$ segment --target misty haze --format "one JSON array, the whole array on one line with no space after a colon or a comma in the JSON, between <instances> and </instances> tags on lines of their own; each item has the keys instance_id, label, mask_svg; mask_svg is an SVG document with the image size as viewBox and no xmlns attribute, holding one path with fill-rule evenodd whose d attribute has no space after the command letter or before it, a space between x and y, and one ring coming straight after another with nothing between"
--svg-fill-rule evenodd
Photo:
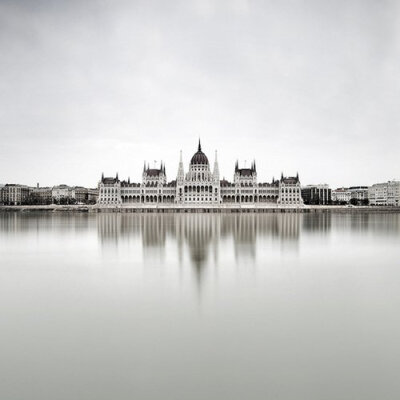
<instances>
[{"instance_id":1,"label":"misty haze","mask_svg":"<svg viewBox=\"0 0 400 400\"><path fill-rule=\"evenodd\" d=\"M400 2L395 0L264 0L90 0L86 1L0 0L0 400L397 400L400 396L400 316L400 134Z\"/></svg>"}]
</instances>

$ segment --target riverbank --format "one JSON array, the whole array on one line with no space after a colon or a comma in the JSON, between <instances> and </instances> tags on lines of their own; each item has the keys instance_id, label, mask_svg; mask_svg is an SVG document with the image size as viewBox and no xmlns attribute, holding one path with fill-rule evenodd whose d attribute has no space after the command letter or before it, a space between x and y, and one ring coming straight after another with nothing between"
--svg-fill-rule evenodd
<instances>
[{"instance_id":1,"label":"riverbank","mask_svg":"<svg viewBox=\"0 0 400 400\"><path fill-rule=\"evenodd\" d=\"M212 207L192 206L162 205L143 205L136 207L100 207L96 205L45 205L41 206L35 205L29 205L27 206L0 206L0 212L77 212L100 213L324 213L328 212L351 213L400 213L400 207L380 206L312 206L292 207L288 206L284 207L273 206L263 207L251 205L225 205Z\"/></svg>"}]
</instances>

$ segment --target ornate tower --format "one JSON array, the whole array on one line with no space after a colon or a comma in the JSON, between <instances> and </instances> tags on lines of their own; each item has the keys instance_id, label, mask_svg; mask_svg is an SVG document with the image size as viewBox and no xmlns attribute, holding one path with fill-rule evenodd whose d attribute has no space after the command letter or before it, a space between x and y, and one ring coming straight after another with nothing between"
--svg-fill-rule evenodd
<instances>
[{"instance_id":1,"label":"ornate tower","mask_svg":"<svg viewBox=\"0 0 400 400\"><path fill-rule=\"evenodd\" d=\"M215 158L213 174L213 202L219 204L220 202L220 184L219 169L217 157L217 151L215 151Z\"/></svg>"},{"instance_id":2,"label":"ornate tower","mask_svg":"<svg viewBox=\"0 0 400 400\"><path fill-rule=\"evenodd\" d=\"M214 183L219 183L220 178L219 173L219 169L217 157L217 151L215 151L215 160L214 164L213 177Z\"/></svg>"},{"instance_id":3,"label":"ornate tower","mask_svg":"<svg viewBox=\"0 0 400 400\"><path fill-rule=\"evenodd\" d=\"M176 196L175 198L177 203L179 204L183 203L184 199L184 181L185 179L184 170L182 158L182 149L180 152L180 160L178 168L177 178L176 189Z\"/></svg>"}]
</instances>

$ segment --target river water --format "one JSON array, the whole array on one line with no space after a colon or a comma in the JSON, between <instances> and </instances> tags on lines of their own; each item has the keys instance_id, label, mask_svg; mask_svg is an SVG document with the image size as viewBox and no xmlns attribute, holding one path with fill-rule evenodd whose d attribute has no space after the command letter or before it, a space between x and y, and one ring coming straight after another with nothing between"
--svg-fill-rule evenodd
<instances>
[{"instance_id":1,"label":"river water","mask_svg":"<svg viewBox=\"0 0 400 400\"><path fill-rule=\"evenodd\" d=\"M135 399L208 400L212 399L331 400L400 399L400 214L196 214L142 215L44 213L0 213L0 400L122 400Z\"/></svg>"}]
</instances>

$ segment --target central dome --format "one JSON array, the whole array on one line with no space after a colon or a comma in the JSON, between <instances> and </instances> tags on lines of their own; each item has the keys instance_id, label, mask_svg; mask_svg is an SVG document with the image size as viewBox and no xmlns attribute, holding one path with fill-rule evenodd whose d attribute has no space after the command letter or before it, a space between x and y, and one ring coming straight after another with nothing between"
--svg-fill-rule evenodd
<instances>
[{"instance_id":1,"label":"central dome","mask_svg":"<svg viewBox=\"0 0 400 400\"><path fill-rule=\"evenodd\" d=\"M203 165L207 165L209 164L207 156L203 153L201 149L201 144L199 139L198 151L193 155L193 156L190 163L192 165L198 164Z\"/></svg>"}]
</instances>

